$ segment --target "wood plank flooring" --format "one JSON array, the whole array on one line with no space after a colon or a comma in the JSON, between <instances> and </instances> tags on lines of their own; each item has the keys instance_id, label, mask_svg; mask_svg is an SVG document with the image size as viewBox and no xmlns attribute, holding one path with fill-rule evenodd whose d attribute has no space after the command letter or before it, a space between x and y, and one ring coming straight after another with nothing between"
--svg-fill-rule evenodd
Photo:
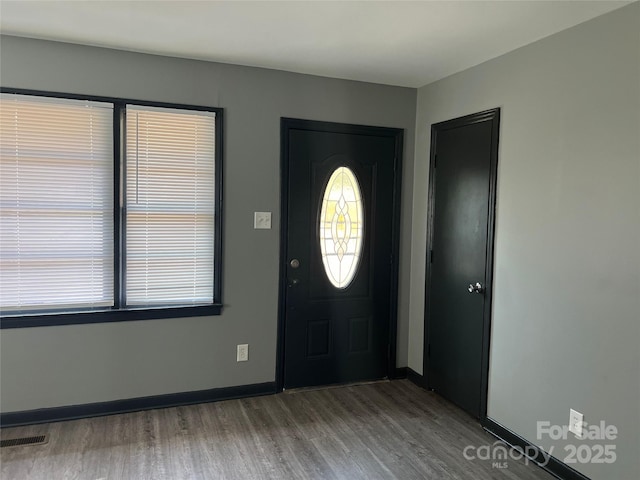
<instances>
[{"instance_id":1,"label":"wood plank flooring","mask_svg":"<svg viewBox=\"0 0 640 480\"><path fill-rule=\"evenodd\" d=\"M50 441L44 445L5 448L1 450L1 479L6 480L108 479L112 480L247 479L497 479L549 480L553 478L538 467L509 459L507 469L492 468L491 461L466 460L463 455L465 445L491 445L497 440L482 430L475 420L438 396L419 388L406 380L300 391L260 397L7 429L2 430L2 439L48 433Z\"/></svg>"}]
</instances>

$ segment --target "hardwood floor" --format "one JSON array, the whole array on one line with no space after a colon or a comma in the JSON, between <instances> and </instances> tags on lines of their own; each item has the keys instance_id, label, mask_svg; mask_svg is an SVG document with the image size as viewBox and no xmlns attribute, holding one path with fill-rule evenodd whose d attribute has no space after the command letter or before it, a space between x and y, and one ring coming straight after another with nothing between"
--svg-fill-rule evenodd
<instances>
[{"instance_id":1,"label":"hardwood floor","mask_svg":"<svg viewBox=\"0 0 640 480\"><path fill-rule=\"evenodd\" d=\"M49 441L45 445L1 448L1 476L3 480L118 479L142 480L215 479L499 479L547 480L553 478L536 466L509 459L507 468L492 468L492 461L468 460L463 457L464 446L492 445L497 440L482 430L475 420L435 394L423 390L406 380L298 391L275 395L23 427L2 430L2 439L43 434L49 434Z\"/></svg>"}]
</instances>

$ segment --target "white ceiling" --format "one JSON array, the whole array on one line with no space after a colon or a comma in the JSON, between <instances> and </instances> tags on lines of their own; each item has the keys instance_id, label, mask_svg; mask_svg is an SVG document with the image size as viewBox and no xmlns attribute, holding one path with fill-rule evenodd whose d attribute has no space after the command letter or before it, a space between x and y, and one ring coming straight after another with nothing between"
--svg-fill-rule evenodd
<instances>
[{"instance_id":1,"label":"white ceiling","mask_svg":"<svg viewBox=\"0 0 640 480\"><path fill-rule=\"evenodd\" d=\"M629 1L543 1L392 1L58 1L26 1L0 0L0 31L5 34L108 47L125 50L270 68L317 75L412 87L419 87L625 5Z\"/></svg>"}]
</instances>

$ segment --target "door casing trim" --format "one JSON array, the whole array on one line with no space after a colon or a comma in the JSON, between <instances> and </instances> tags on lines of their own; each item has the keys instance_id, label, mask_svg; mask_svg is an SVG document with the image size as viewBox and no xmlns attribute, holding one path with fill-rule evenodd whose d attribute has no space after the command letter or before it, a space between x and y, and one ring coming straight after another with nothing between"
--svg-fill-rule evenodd
<instances>
[{"instance_id":1,"label":"door casing trim","mask_svg":"<svg viewBox=\"0 0 640 480\"><path fill-rule=\"evenodd\" d=\"M280 182L280 235L279 280L276 367L275 377L276 383L276 392L282 392L284 387L285 338L286 296L286 257L288 248L287 239L289 160L289 131L294 130L303 130L323 132L390 137L395 139L392 243L390 309L389 336L387 371L387 378L393 377L396 369L398 289L399 252L400 236L402 165L404 130L398 128L380 127L309 120L281 117L280 130L280 165L281 169Z\"/></svg>"},{"instance_id":2,"label":"door casing trim","mask_svg":"<svg viewBox=\"0 0 640 480\"><path fill-rule=\"evenodd\" d=\"M495 221L500 120L500 107L433 124L431 128L431 136L429 178L428 213L427 232L425 290L424 321L423 372L425 386L429 388L430 382L428 374L428 368L429 324L430 320L429 313L430 303L429 294L432 272L430 258L430 253L433 247L433 237L435 194L435 171L437 148L436 140L438 133L446 130L488 121L492 122L490 162L489 197L489 211L487 227L486 262L484 283L485 287L485 302L483 314L483 326L480 403L480 423L485 426L487 419L487 404L492 304L493 288Z\"/></svg>"}]
</instances>

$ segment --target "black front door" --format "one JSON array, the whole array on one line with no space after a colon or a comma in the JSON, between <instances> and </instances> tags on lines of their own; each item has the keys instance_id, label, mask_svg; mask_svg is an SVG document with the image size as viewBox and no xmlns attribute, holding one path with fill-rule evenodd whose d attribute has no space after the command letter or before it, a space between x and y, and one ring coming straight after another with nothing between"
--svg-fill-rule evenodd
<instances>
[{"instance_id":1,"label":"black front door","mask_svg":"<svg viewBox=\"0 0 640 480\"><path fill-rule=\"evenodd\" d=\"M428 255L428 274L426 297L426 369L428 386L477 417L485 414L492 269L493 229L499 120L499 110L493 110L433 125L432 130L432 172L430 186L430 224L431 240Z\"/></svg>"},{"instance_id":2,"label":"black front door","mask_svg":"<svg viewBox=\"0 0 640 480\"><path fill-rule=\"evenodd\" d=\"M283 232L281 318L284 328L284 388L289 388L383 378L388 375L395 349L390 342L395 343L397 219L399 192L399 166L402 130L283 119L282 124L283 198Z\"/></svg>"}]
</instances>

